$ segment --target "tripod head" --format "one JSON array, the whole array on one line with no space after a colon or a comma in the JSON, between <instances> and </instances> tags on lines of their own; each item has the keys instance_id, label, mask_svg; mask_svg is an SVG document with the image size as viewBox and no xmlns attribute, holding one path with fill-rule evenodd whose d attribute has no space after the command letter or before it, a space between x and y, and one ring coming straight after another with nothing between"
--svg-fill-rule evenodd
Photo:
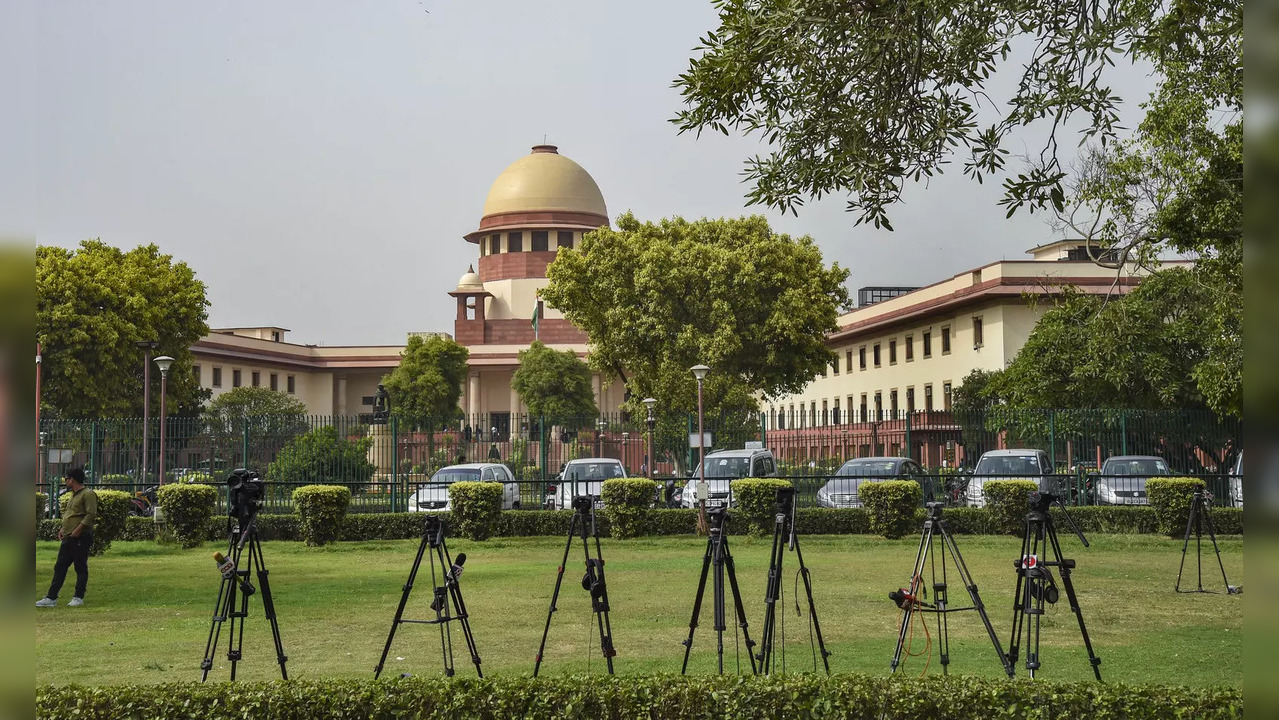
<instances>
[{"instance_id":1,"label":"tripod head","mask_svg":"<svg viewBox=\"0 0 1279 720\"><path fill-rule=\"evenodd\" d=\"M936 501L924 503L928 513L928 519L937 520L941 518L942 511L945 506L945 502L939 502Z\"/></svg>"},{"instance_id":2,"label":"tripod head","mask_svg":"<svg viewBox=\"0 0 1279 720\"><path fill-rule=\"evenodd\" d=\"M572 498L571 505L572 509L583 512L592 510L594 507L595 496L589 495L577 495Z\"/></svg>"},{"instance_id":3,"label":"tripod head","mask_svg":"<svg viewBox=\"0 0 1279 720\"><path fill-rule=\"evenodd\" d=\"M794 507L794 498L795 490L793 486L777 487L775 501L777 514L790 515Z\"/></svg>"},{"instance_id":4,"label":"tripod head","mask_svg":"<svg viewBox=\"0 0 1279 720\"><path fill-rule=\"evenodd\" d=\"M1047 515L1050 509L1054 505L1061 510L1072 530L1077 536L1085 547L1089 547L1089 543L1079 527L1062 502L1058 494L1040 491L1030 493L1028 502L1031 512Z\"/></svg>"},{"instance_id":5,"label":"tripod head","mask_svg":"<svg viewBox=\"0 0 1279 720\"><path fill-rule=\"evenodd\" d=\"M720 507L708 508L706 512L709 527L712 532L718 532L722 531L727 515L727 508L721 505Z\"/></svg>"}]
</instances>

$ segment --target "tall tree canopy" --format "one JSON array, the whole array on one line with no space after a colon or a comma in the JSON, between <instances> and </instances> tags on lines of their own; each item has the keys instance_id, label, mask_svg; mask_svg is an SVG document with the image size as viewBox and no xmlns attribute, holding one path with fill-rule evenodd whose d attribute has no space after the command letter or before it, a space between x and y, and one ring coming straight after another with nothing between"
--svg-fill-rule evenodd
<instances>
[{"instance_id":1,"label":"tall tree canopy","mask_svg":"<svg viewBox=\"0 0 1279 720\"><path fill-rule=\"evenodd\" d=\"M643 223L628 212L617 219L617 230L603 228L587 234L579 248L560 252L548 270L549 285L541 296L589 335L591 367L625 380L637 413L639 398L655 397L664 418L696 407L696 382L688 368L699 363L712 367L703 387L707 416L745 416L757 408L756 392L770 398L799 391L833 361L835 355L825 346L825 335L837 329L837 315L850 301L844 285L848 272L837 265L827 268L811 238L773 233L764 217L689 221L679 218Z\"/></svg>"},{"instance_id":2,"label":"tall tree canopy","mask_svg":"<svg viewBox=\"0 0 1279 720\"><path fill-rule=\"evenodd\" d=\"M599 412L594 397L592 386L592 374L588 365L577 357L572 350L557 351L536 340L528 349L519 352L519 366L512 379L512 385L528 408L529 414L534 417L544 417L548 423L557 424L570 419L596 416Z\"/></svg>"},{"instance_id":3,"label":"tall tree canopy","mask_svg":"<svg viewBox=\"0 0 1279 720\"><path fill-rule=\"evenodd\" d=\"M946 163L959 159L968 177L1003 176L1008 214L1020 208L1064 210L1068 204L1098 203L1105 219L1122 217L1128 189L1111 185L1111 197L1086 191L1067 199L1068 157L1059 157L1058 144L1069 124L1085 140L1104 147L1124 138L1118 115L1121 99L1109 86L1111 67L1135 61L1153 66L1157 89L1146 106L1147 116L1127 146L1101 165L1125 164L1136 157L1176 194L1187 191L1223 148L1242 116L1242 1L1234 0L1099 0L1085 3L1054 0L915 0L911 2L829 2L825 0L717 0L720 26L702 39L699 54L675 82L687 105L673 120L681 130L758 133L772 146L770 154L748 160L749 200L792 211L807 198L845 192L859 221L889 227L888 207L900 200L904 183L940 173ZM1024 134L1042 132L1027 166L1014 175L1008 165L1009 145L1021 150ZM1000 72L1021 74L1003 95Z\"/></svg>"},{"instance_id":4,"label":"tall tree canopy","mask_svg":"<svg viewBox=\"0 0 1279 720\"><path fill-rule=\"evenodd\" d=\"M415 335L409 337L399 365L388 375L383 378L383 383L390 396L392 414L411 426L426 428L433 422L448 422L460 416L459 402L463 383L467 377L469 351L450 338L434 335L427 338Z\"/></svg>"},{"instance_id":5,"label":"tall tree canopy","mask_svg":"<svg viewBox=\"0 0 1279 720\"><path fill-rule=\"evenodd\" d=\"M267 388L246 386L233 389L214 398L204 410L203 419L216 440L228 442L234 448L236 441L242 440L246 428L251 437L282 442L308 430L306 419L307 409L304 403L292 395Z\"/></svg>"},{"instance_id":6,"label":"tall tree canopy","mask_svg":"<svg viewBox=\"0 0 1279 720\"><path fill-rule=\"evenodd\" d=\"M141 246L126 252L96 240L86 240L76 250L47 246L36 248L37 340L43 344L42 404L65 417L141 416L143 408L144 351L135 346L138 341L159 341L151 356L168 355L176 359L168 374L168 403L172 414L194 414L207 395L191 372L192 360L191 345L208 332L205 287L190 267L159 251L155 245ZM160 389L157 370L153 367L152 407L158 407Z\"/></svg>"}]
</instances>

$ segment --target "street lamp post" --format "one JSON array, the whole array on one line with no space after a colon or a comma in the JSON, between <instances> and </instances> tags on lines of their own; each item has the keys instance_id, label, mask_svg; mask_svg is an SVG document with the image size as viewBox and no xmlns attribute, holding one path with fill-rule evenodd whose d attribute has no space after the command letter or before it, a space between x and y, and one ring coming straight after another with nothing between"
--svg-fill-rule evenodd
<instances>
[{"instance_id":1,"label":"street lamp post","mask_svg":"<svg viewBox=\"0 0 1279 720\"><path fill-rule=\"evenodd\" d=\"M699 523L705 525L705 519L707 487L704 475L705 443L703 403L703 381L710 368L702 363L689 368L697 380L698 400L698 468Z\"/></svg>"},{"instance_id":2,"label":"street lamp post","mask_svg":"<svg viewBox=\"0 0 1279 720\"><path fill-rule=\"evenodd\" d=\"M654 439L655 421L654 410L657 400L650 397L642 401L647 410L646 424L647 432L647 451L646 453L648 474L650 478L654 477L656 461L654 451Z\"/></svg>"},{"instance_id":3,"label":"street lamp post","mask_svg":"<svg viewBox=\"0 0 1279 720\"><path fill-rule=\"evenodd\" d=\"M135 345L144 351L144 384L143 395L144 399L143 416L143 432L139 482L145 487L148 481L147 477L149 446L149 399L150 377L151 351L158 347L158 342L153 340L135 341Z\"/></svg>"},{"instance_id":4,"label":"street lamp post","mask_svg":"<svg viewBox=\"0 0 1279 720\"><path fill-rule=\"evenodd\" d=\"M603 457L603 452L602 448L603 440L603 434L607 424L605 420L602 417L596 420L596 457Z\"/></svg>"},{"instance_id":5,"label":"street lamp post","mask_svg":"<svg viewBox=\"0 0 1279 720\"><path fill-rule=\"evenodd\" d=\"M153 360L160 370L161 376L160 434L159 439L158 485L164 485L165 462L166 420L167 373L174 360L171 356L159 356Z\"/></svg>"}]
</instances>

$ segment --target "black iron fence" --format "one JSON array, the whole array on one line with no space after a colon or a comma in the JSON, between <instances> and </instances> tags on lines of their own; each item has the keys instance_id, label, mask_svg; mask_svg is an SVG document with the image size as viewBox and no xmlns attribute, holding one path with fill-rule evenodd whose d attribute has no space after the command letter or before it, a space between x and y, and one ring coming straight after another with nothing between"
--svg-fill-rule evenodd
<instances>
[{"instance_id":1,"label":"black iron fence","mask_svg":"<svg viewBox=\"0 0 1279 720\"><path fill-rule=\"evenodd\" d=\"M682 487L698 462L695 415L662 416L652 423L626 414L553 423L534 417L499 413L410 428L393 418L385 424L369 424L366 417L253 417L229 423L212 423L198 416L166 419L164 448L159 447L159 421L152 419L145 444L141 419L42 420L38 486L53 490L66 467L84 467L93 486L139 493L163 480L220 484L232 468L251 467L261 472L269 488L265 512L288 512L294 488L315 483L348 485L353 491L353 512L403 511L439 468L468 461L506 464L519 488L519 508L545 507L563 463L582 456L619 458L630 474L649 476ZM1027 447L1045 451L1071 503L1136 502L1137 478L1096 478L1106 458L1116 455L1151 455L1163 458L1174 475L1204 476L1219 503L1228 503L1239 481L1229 474L1241 446L1241 422L1190 411L992 409L975 413L919 412L806 426L803 419L782 421L767 415L737 419L705 418L709 450L758 444L774 453L778 475L793 480L802 505L818 505L818 492L849 458L890 456L914 458L927 472L918 478L927 496L957 504L956 491L984 451Z\"/></svg>"}]
</instances>

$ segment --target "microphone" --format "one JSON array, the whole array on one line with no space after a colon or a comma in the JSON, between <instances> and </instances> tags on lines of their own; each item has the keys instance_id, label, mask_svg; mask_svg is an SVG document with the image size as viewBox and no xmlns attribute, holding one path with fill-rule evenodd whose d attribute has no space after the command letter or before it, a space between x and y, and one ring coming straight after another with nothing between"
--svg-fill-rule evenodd
<instances>
[{"instance_id":1,"label":"microphone","mask_svg":"<svg viewBox=\"0 0 1279 720\"><path fill-rule=\"evenodd\" d=\"M236 568L233 560L226 557L221 552L216 552L213 556L218 570L224 579L232 579Z\"/></svg>"},{"instance_id":2,"label":"microphone","mask_svg":"<svg viewBox=\"0 0 1279 720\"><path fill-rule=\"evenodd\" d=\"M924 607L933 608L934 605L921 600L904 588L899 588L897 591L893 591L888 594L890 599L900 608L905 610L911 607Z\"/></svg>"},{"instance_id":3,"label":"microphone","mask_svg":"<svg viewBox=\"0 0 1279 720\"><path fill-rule=\"evenodd\" d=\"M450 578L454 583L460 578L463 572L463 566L465 563L467 557L465 553L459 553L456 557L450 571Z\"/></svg>"}]
</instances>

